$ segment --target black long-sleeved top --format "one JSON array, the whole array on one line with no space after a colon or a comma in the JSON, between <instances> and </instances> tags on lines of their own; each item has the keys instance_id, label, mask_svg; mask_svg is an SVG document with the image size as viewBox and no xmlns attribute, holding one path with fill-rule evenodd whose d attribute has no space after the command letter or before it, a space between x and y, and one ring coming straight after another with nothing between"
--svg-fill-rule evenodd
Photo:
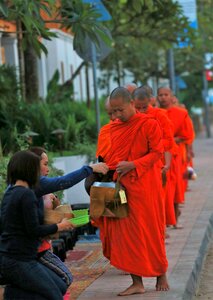
<instances>
[{"instance_id":1,"label":"black long-sleeved top","mask_svg":"<svg viewBox=\"0 0 213 300\"><path fill-rule=\"evenodd\" d=\"M39 218L39 223L43 225L43 216L44 212L43 201L42 196L49 193L52 193L59 190L63 190L71 187L87 177L93 172L92 168L88 166L84 166L79 169L63 176L53 178L43 177L40 178L39 186L35 190L36 197L36 201L33 196L35 203L36 209L38 209L37 214ZM4 229L1 227L6 226L2 224L5 212L7 206L4 200L2 202L0 214L0 232L3 236L2 237L2 242L0 238L0 253L3 253L7 255L17 255L15 249L13 254L13 250L7 250L7 247L11 247L10 243L6 241L8 240L7 233L3 233ZM13 189L9 186L5 193L4 198L9 196L11 192L9 194L7 193ZM25 254L25 249L23 249L23 253L20 253L19 256L21 255L21 260ZM38 230L33 227L32 231ZM15 217L20 217L20 214ZM50 233L42 235L43 236L47 235ZM50 232L52 233L56 232L56 229L54 232ZM9 245L6 244L9 243ZM29 255L30 251L28 254Z\"/></svg>"},{"instance_id":2,"label":"black long-sleeved top","mask_svg":"<svg viewBox=\"0 0 213 300\"><path fill-rule=\"evenodd\" d=\"M27 260L36 258L37 250L39 243L39 238L55 233L58 229L56 224L50 225L40 225L39 220L39 202L35 195L33 191L28 188L20 186L13 186L8 188L4 195L1 208L2 233L0 243L0 253L7 256L22 260Z\"/></svg>"}]
</instances>

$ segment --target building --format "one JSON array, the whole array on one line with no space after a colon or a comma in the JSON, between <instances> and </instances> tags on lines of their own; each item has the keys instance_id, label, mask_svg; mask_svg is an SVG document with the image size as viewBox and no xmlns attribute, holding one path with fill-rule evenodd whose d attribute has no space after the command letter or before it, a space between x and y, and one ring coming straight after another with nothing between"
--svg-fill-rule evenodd
<instances>
[{"instance_id":1,"label":"building","mask_svg":"<svg viewBox=\"0 0 213 300\"><path fill-rule=\"evenodd\" d=\"M47 87L48 83L52 78L56 70L58 70L60 74L60 84L64 83L71 78L74 73L83 61L73 49L73 36L70 32L60 29L58 24L48 24L49 29L57 34L57 38L52 38L51 41L47 40L43 40L43 42L48 51L48 56L42 53L41 58L38 58L38 69L39 91L39 96L44 99L47 94ZM17 70L17 75L19 75L19 65L17 44L16 31L16 27L14 23L3 20L0 20L0 64L5 64L15 66ZM78 75L74 80L74 99L76 100L85 101L87 97L86 78L86 68L83 66ZM93 75L91 66L87 70L89 81L90 97L93 98L94 94ZM98 96L107 95L107 88L98 91ZM110 81L110 89L116 88L116 84ZM101 76L100 72L97 69L97 77Z\"/></svg>"}]
</instances>

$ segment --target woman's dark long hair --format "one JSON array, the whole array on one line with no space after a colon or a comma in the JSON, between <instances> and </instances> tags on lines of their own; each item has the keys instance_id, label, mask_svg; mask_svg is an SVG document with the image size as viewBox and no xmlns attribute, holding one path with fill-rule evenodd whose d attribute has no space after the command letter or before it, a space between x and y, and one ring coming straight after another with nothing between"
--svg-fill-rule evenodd
<instances>
[{"instance_id":1,"label":"woman's dark long hair","mask_svg":"<svg viewBox=\"0 0 213 300\"><path fill-rule=\"evenodd\" d=\"M19 151L14 154L11 158L8 164L7 169L7 184L15 185L13 184L15 184L17 180L22 180L27 182L30 188L35 187L39 180L40 172L40 161L39 157L35 154L27 150L28 151Z\"/></svg>"}]
</instances>

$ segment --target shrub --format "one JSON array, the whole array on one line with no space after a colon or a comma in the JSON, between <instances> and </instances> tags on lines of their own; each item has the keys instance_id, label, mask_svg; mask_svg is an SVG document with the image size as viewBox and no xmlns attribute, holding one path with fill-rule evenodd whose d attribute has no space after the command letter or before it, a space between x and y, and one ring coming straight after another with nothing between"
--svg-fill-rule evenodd
<instances>
[{"instance_id":1,"label":"shrub","mask_svg":"<svg viewBox=\"0 0 213 300\"><path fill-rule=\"evenodd\" d=\"M3 195L7 185L6 184L7 165L9 160L9 157L1 157L0 162L0 202L1 202Z\"/></svg>"}]
</instances>

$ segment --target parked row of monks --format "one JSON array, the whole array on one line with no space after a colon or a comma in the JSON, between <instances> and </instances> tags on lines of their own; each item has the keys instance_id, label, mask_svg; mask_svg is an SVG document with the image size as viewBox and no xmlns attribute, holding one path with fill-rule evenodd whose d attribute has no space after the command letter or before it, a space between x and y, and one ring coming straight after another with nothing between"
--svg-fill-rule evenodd
<instances>
[{"instance_id":1,"label":"parked row of monks","mask_svg":"<svg viewBox=\"0 0 213 300\"><path fill-rule=\"evenodd\" d=\"M156 291L169 291L169 286L166 275L168 264L165 248L166 229L169 225L176 229L181 227L178 221L181 212L179 205L184 203L184 197L187 187L187 180L186 173L188 165L192 166L193 153L192 144L195 136L192 121L186 109L180 105L169 87L159 87L155 99L151 88L147 86L138 87L133 83L128 85L114 89L106 101L106 110L110 119L109 123L102 127L99 134L96 154L106 163L110 170L115 170L113 177L115 181L119 175L121 184L125 187L129 210L128 217L119 219L102 217L94 221L95 225L99 227L104 255L110 260L111 265L130 274L132 279L132 284L118 295L122 296L145 293L142 277L156 277Z\"/></svg>"}]
</instances>

